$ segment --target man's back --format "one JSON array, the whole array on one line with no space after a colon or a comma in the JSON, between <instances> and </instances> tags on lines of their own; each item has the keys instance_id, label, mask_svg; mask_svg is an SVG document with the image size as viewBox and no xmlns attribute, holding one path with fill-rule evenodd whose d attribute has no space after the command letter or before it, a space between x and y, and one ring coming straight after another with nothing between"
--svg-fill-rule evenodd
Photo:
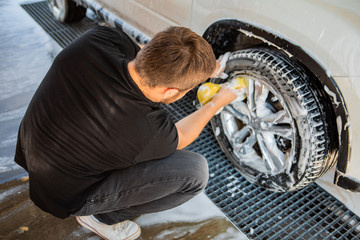
<instances>
[{"instance_id":1,"label":"man's back","mask_svg":"<svg viewBox=\"0 0 360 240\"><path fill-rule=\"evenodd\" d=\"M177 143L176 129L173 123L159 106L146 98L130 77L127 67L128 62L135 57L139 49L122 31L99 27L89 31L62 51L57 57L32 100L21 124L19 134L19 142L15 161L27 169L30 177L30 194L33 201L41 208L59 217L66 217L83 205L86 198L101 180L106 177L111 170L126 168L139 162L168 156L176 149ZM156 148L159 140L169 146L165 148Z\"/></svg>"}]
</instances>

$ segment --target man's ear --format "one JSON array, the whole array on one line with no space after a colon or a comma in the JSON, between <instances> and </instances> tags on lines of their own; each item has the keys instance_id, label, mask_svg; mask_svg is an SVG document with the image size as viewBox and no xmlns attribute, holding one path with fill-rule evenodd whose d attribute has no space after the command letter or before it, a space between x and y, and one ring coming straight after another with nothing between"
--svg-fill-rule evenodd
<instances>
[{"instance_id":1,"label":"man's ear","mask_svg":"<svg viewBox=\"0 0 360 240\"><path fill-rule=\"evenodd\" d=\"M174 97L179 91L179 89L175 88L166 88L163 93L164 99L168 99Z\"/></svg>"}]
</instances>

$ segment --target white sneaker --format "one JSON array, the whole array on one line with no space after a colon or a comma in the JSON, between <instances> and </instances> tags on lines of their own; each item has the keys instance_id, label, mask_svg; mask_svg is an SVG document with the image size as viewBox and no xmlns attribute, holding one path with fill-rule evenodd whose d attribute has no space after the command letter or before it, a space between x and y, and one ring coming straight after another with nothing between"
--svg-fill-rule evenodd
<instances>
[{"instance_id":1,"label":"white sneaker","mask_svg":"<svg viewBox=\"0 0 360 240\"><path fill-rule=\"evenodd\" d=\"M96 221L90 216L77 216L76 218L80 225L95 233L101 237L105 239L112 240L133 240L139 237L141 233L140 226L136 223L128 220L112 225L103 224Z\"/></svg>"}]
</instances>

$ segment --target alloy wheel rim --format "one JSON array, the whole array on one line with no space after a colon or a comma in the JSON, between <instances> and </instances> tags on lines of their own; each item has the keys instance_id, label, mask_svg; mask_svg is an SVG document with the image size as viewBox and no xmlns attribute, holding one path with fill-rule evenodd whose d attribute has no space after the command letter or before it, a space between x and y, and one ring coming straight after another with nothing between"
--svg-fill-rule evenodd
<instances>
[{"instance_id":1,"label":"alloy wheel rim","mask_svg":"<svg viewBox=\"0 0 360 240\"><path fill-rule=\"evenodd\" d=\"M48 2L51 7L52 11L54 15L60 17L60 13L61 15L64 8L64 0L52 0Z\"/></svg>"},{"instance_id":2,"label":"alloy wheel rim","mask_svg":"<svg viewBox=\"0 0 360 240\"><path fill-rule=\"evenodd\" d=\"M224 108L220 116L224 132L233 149L234 154L239 161L240 165L245 165L260 172L271 174L276 174L285 171L291 167L291 160L294 154L294 146L296 146L296 127L288 106L282 95L273 87L264 81L263 77L259 76L240 73L234 73L229 79L240 77L247 80L246 93L247 97L244 101L236 100Z\"/></svg>"}]
</instances>

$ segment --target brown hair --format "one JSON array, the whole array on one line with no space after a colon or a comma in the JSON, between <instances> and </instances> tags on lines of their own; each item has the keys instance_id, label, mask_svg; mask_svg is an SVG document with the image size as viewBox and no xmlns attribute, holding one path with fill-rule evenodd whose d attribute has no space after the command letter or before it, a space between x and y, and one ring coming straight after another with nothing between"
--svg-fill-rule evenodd
<instances>
[{"instance_id":1,"label":"brown hair","mask_svg":"<svg viewBox=\"0 0 360 240\"><path fill-rule=\"evenodd\" d=\"M196 86L211 76L215 70L216 66L216 59L209 43L200 36L189 29L184 27L170 27L167 30L157 33L150 42L145 45L138 53L135 59L135 69L145 81L145 85L152 87L161 86L172 88L176 88L180 90L187 90Z\"/></svg>"}]
</instances>

